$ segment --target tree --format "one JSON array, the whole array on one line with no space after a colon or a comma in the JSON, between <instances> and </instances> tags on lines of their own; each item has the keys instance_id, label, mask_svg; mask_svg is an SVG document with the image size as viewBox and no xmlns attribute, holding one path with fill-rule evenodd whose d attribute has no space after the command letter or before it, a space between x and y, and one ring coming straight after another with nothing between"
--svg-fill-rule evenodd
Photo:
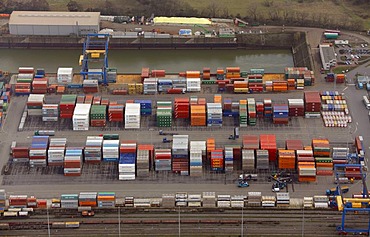
<instances>
[{"instance_id":1,"label":"tree","mask_svg":"<svg viewBox=\"0 0 370 237\"><path fill-rule=\"evenodd\" d=\"M73 0L70 0L67 5L68 11L72 12L76 12L81 11L83 10L83 6L77 2Z\"/></svg>"},{"instance_id":2,"label":"tree","mask_svg":"<svg viewBox=\"0 0 370 237\"><path fill-rule=\"evenodd\" d=\"M254 21L257 21L259 14L257 10L258 9L257 5L251 5L249 9L248 10L249 15L251 16Z\"/></svg>"}]
</instances>

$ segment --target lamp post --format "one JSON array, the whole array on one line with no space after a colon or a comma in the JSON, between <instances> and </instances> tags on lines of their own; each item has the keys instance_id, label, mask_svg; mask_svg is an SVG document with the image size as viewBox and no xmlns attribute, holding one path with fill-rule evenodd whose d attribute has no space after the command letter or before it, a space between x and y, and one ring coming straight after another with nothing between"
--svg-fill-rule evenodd
<instances>
[{"instance_id":1,"label":"lamp post","mask_svg":"<svg viewBox=\"0 0 370 237\"><path fill-rule=\"evenodd\" d=\"M47 221L48 235L50 237L51 236L50 227L50 222L48 208L48 204L47 207Z\"/></svg>"},{"instance_id":2,"label":"lamp post","mask_svg":"<svg viewBox=\"0 0 370 237\"><path fill-rule=\"evenodd\" d=\"M178 236L180 237L181 235L181 220L180 211L180 207L179 205L178 212Z\"/></svg>"},{"instance_id":3,"label":"lamp post","mask_svg":"<svg viewBox=\"0 0 370 237\"><path fill-rule=\"evenodd\" d=\"M242 206L242 210L241 221L241 237L245 236L244 235L244 206Z\"/></svg>"},{"instance_id":4,"label":"lamp post","mask_svg":"<svg viewBox=\"0 0 370 237\"><path fill-rule=\"evenodd\" d=\"M120 221L121 223L120 218L120 207L118 207L118 232L120 237L121 235L121 230Z\"/></svg>"}]
</instances>

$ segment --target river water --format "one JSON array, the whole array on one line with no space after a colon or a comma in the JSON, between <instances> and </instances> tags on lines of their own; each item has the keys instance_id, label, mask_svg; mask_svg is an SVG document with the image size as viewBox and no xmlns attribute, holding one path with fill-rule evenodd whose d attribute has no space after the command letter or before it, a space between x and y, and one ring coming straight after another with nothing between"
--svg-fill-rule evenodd
<instances>
[{"instance_id":1,"label":"river water","mask_svg":"<svg viewBox=\"0 0 370 237\"><path fill-rule=\"evenodd\" d=\"M117 68L118 72L123 73L127 73L140 72L142 67L148 67L152 69L163 69L169 72L177 72L189 70L202 70L203 67L211 67L211 72L215 72L218 67L224 67L233 66L240 67L242 71L246 71L252 68L265 68L265 72L283 73L286 66L293 66L293 59L290 50L236 50L232 49L224 50L178 50L116 50L109 50L109 67ZM30 66L36 68L44 68L47 73L55 73L58 67L73 67L75 73L79 72L81 68L78 64L79 57L83 50L69 50L54 49L50 50L32 49L0 49L0 69L4 71L17 72L19 66ZM95 63L93 68L99 68L102 63Z\"/></svg>"}]
</instances>

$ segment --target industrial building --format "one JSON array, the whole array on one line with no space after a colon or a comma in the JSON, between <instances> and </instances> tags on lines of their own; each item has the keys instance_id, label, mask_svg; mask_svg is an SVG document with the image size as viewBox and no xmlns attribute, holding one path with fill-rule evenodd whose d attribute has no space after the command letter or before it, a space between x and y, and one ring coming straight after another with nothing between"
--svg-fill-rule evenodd
<instances>
[{"instance_id":1,"label":"industrial building","mask_svg":"<svg viewBox=\"0 0 370 237\"><path fill-rule=\"evenodd\" d=\"M99 22L100 24L100 12L65 12L31 11L13 11L10 17L9 24L9 28L10 34L17 35L34 35L67 36L73 34L80 36L81 35L86 35L90 33L97 33L100 29Z\"/></svg>"},{"instance_id":2,"label":"industrial building","mask_svg":"<svg viewBox=\"0 0 370 237\"><path fill-rule=\"evenodd\" d=\"M337 62L335 52L333 47L329 45L325 44L322 45L319 45L321 61L322 61L322 68L325 70L330 70L330 67L335 67Z\"/></svg>"}]
</instances>

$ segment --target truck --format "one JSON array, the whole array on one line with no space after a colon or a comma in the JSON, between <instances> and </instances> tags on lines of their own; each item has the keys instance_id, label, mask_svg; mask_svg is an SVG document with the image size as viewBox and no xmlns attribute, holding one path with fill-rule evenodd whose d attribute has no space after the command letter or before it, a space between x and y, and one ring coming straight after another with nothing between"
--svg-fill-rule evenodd
<instances>
[{"instance_id":1,"label":"truck","mask_svg":"<svg viewBox=\"0 0 370 237\"><path fill-rule=\"evenodd\" d=\"M338 185L337 187L329 189L326 190L326 195L329 196L335 196L340 194L339 192ZM347 186L341 186L340 189L343 194L348 192L349 191L349 187Z\"/></svg>"},{"instance_id":2,"label":"truck","mask_svg":"<svg viewBox=\"0 0 370 237\"><path fill-rule=\"evenodd\" d=\"M251 180L253 181L257 181L257 179L258 175L256 174L240 174L238 180L251 181Z\"/></svg>"},{"instance_id":3,"label":"truck","mask_svg":"<svg viewBox=\"0 0 370 237\"><path fill-rule=\"evenodd\" d=\"M279 192L287 186L286 182L281 182L277 181L273 183L272 186L272 191L275 192Z\"/></svg>"},{"instance_id":4,"label":"truck","mask_svg":"<svg viewBox=\"0 0 370 237\"><path fill-rule=\"evenodd\" d=\"M164 132L163 130L159 130L159 135L178 135L178 133L168 132Z\"/></svg>"},{"instance_id":5,"label":"truck","mask_svg":"<svg viewBox=\"0 0 370 237\"><path fill-rule=\"evenodd\" d=\"M162 142L165 143L170 143L173 141L169 139L167 139L166 137L162 139Z\"/></svg>"},{"instance_id":6,"label":"truck","mask_svg":"<svg viewBox=\"0 0 370 237\"><path fill-rule=\"evenodd\" d=\"M55 136L55 131L53 130L38 130L34 132L34 135L39 136Z\"/></svg>"},{"instance_id":7,"label":"truck","mask_svg":"<svg viewBox=\"0 0 370 237\"><path fill-rule=\"evenodd\" d=\"M90 210L86 210L81 212L81 216L86 217L93 217L95 215L94 211Z\"/></svg>"}]
</instances>

